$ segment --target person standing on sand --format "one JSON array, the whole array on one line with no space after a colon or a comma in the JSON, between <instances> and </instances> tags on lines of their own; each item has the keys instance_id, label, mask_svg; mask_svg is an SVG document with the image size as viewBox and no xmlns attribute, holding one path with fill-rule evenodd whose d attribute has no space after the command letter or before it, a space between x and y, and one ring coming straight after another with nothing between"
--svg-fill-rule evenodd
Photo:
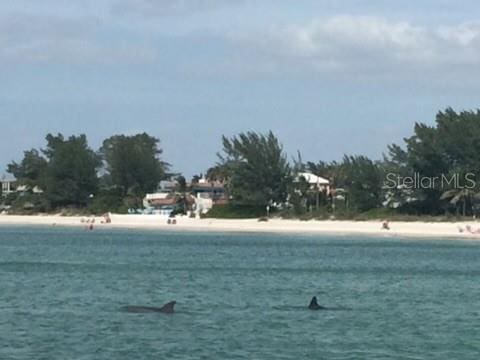
<instances>
[{"instance_id":1,"label":"person standing on sand","mask_svg":"<svg viewBox=\"0 0 480 360\"><path fill-rule=\"evenodd\" d=\"M389 222L388 220L384 220L382 223L382 225L381 229L384 230L390 230Z\"/></svg>"}]
</instances>

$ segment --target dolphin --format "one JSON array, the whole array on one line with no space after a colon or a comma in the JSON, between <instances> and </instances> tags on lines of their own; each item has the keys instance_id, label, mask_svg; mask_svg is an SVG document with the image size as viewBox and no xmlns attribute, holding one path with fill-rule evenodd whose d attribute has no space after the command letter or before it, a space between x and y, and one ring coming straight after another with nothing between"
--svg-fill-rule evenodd
<instances>
[{"instance_id":1,"label":"dolphin","mask_svg":"<svg viewBox=\"0 0 480 360\"><path fill-rule=\"evenodd\" d=\"M122 307L122 311L123 310L130 313L163 313L170 314L174 313L174 307L176 303L176 301L171 301L160 307L138 306L128 306Z\"/></svg>"},{"instance_id":2,"label":"dolphin","mask_svg":"<svg viewBox=\"0 0 480 360\"><path fill-rule=\"evenodd\" d=\"M321 306L318 304L316 296L313 296L310 303L308 307L308 309L313 310L322 310L326 309L325 307Z\"/></svg>"}]
</instances>

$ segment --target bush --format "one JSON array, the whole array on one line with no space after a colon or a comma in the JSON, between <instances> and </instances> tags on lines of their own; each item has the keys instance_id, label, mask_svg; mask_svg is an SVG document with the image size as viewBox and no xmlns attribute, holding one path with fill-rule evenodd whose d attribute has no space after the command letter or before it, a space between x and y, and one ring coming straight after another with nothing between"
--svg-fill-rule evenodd
<instances>
[{"instance_id":1,"label":"bush","mask_svg":"<svg viewBox=\"0 0 480 360\"><path fill-rule=\"evenodd\" d=\"M10 213L21 214L33 214L48 211L48 203L44 195L45 194L37 194L29 192L24 192L20 193L15 193L9 194L5 202L5 205L11 205Z\"/></svg>"},{"instance_id":2,"label":"bush","mask_svg":"<svg viewBox=\"0 0 480 360\"><path fill-rule=\"evenodd\" d=\"M216 205L206 214L202 217L211 218L235 219L248 218L258 218L266 215L266 210L264 207L244 206L237 206L230 204L224 205Z\"/></svg>"},{"instance_id":3,"label":"bush","mask_svg":"<svg viewBox=\"0 0 480 360\"><path fill-rule=\"evenodd\" d=\"M332 212L328 206L321 206L318 210L314 207L310 210L304 210L303 212L299 213L297 209L296 210L294 206L287 208L280 211L276 214L279 217L286 219L313 220L311 219L322 220L327 220L332 216Z\"/></svg>"},{"instance_id":4,"label":"bush","mask_svg":"<svg viewBox=\"0 0 480 360\"><path fill-rule=\"evenodd\" d=\"M117 189L107 189L99 192L92 200L88 208L89 211L94 214L103 214L109 212L121 213L125 212L128 207L124 206L124 201L120 191Z\"/></svg>"}]
</instances>

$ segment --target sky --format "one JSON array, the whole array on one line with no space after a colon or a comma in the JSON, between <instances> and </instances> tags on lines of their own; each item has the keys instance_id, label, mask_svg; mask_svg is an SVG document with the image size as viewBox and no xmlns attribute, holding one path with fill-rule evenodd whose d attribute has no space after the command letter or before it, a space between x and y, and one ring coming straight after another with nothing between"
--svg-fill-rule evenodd
<instances>
[{"instance_id":1,"label":"sky","mask_svg":"<svg viewBox=\"0 0 480 360\"><path fill-rule=\"evenodd\" d=\"M172 164L172 169L189 177L204 172L217 161L216 153L221 150L221 135L232 136L244 131L275 132L291 159L300 151L305 161L338 160L345 154L363 154L379 160L390 143L402 143L404 138L411 135L416 121L434 125L435 113L448 107L458 110L475 110L479 107L480 75L480 4L476 1L424 0L409 1L349 0L44 0L17 0L0 2L0 175L10 161L20 161L24 150L44 147L46 133L87 134L91 148L98 149L104 139L112 135L145 132L160 139L163 159Z\"/></svg>"}]
</instances>

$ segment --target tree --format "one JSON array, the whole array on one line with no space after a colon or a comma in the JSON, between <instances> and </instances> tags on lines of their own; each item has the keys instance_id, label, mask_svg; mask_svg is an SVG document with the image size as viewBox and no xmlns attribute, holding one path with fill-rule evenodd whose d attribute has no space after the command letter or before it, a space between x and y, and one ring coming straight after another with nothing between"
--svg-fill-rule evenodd
<instances>
[{"instance_id":1,"label":"tree","mask_svg":"<svg viewBox=\"0 0 480 360\"><path fill-rule=\"evenodd\" d=\"M192 185L193 184L198 184L201 179L203 178L203 174L194 174L191 180Z\"/></svg>"},{"instance_id":2,"label":"tree","mask_svg":"<svg viewBox=\"0 0 480 360\"><path fill-rule=\"evenodd\" d=\"M216 165L209 168L206 173L206 178L212 181L223 181L228 177L229 173L229 171L228 166L226 166L222 164L216 164Z\"/></svg>"},{"instance_id":3,"label":"tree","mask_svg":"<svg viewBox=\"0 0 480 360\"><path fill-rule=\"evenodd\" d=\"M462 215L466 217L467 211L467 204L470 204L473 211L473 200L476 195L475 191L471 189L458 189L454 188L446 191L441 195L440 200L449 200L449 203L454 206L457 207L458 204L461 203L462 209Z\"/></svg>"},{"instance_id":4,"label":"tree","mask_svg":"<svg viewBox=\"0 0 480 360\"><path fill-rule=\"evenodd\" d=\"M145 133L130 136L116 135L104 140L100 153L105 164L105 168L113 185L121 190L123 196L132 195L137 198L142 198L145 194L156 190L160 181L164 179L169 166L167 163L160 160L160 156L163 150L159 148L160 140Z\"/></svg>"},{"instance_id":5,"label":"tree","mask_svg":"<svg viewBox=\"0 0 480 360\"><path fill-rule=\"evenodd\" d=\"M20 163L13 162L8 164L7 171L13 175L17 180L21 184L26 185L32 188L36 186L42 187L42 181L45 175L48 164L47 160L41 155L39 151L35 149L33 149L24 152L24 157Z\"/></svg>"},{"instance_id":6,"label":"tree","mask_svg":"<svg viewBox=\"0 0 480 360\"><path fill-rule=\"evenodd\" d=\"M221 164L227 175L229 193L233 198L234 204L252 206L265 206L271 203L282 203L286 201L288 190L288 186L291 181L291 170L281 144L272 132L265 135L252 132L246 132L230 138L223 136L223 154L218 154Z\"/></svg>"},{"instance_id":7,"label":"tree","mask_svg":"<svg viewBox=\"0 0 480 360\"><path fill-rule=\"evenodd\" d=\"M377 164L365 156L345 156L343 160L342 166L345 178L345 185L349 198L349 205L359 211L365 211L379 207L381 205L382 185L383 176L382 171L378 164Z\"/></svg>"},{"instance_id":8,"label":"tree","mask_svg":"<svg viewBox=\"0 0 480 360\"><path fill-rule=\"evenodd\" d=\"M293 207L295 214L299 215L303 213L307 210L308 204L308 197L310 188L310 184L307 181L304 176L300 176L294 179L294 181L290 184L289 189L288 200L289 204Z\"/></svg>"},{"instance_id":9,"label":"tree","mask_svg":"<svg viewBox=\"0 0 480 360\"><path fill-rule=\"evenodd\" d=\"M96 192L98 183L97 170L101 164L98 156L88 145L87 140L85 135L75 136L71 136L66 140L62 134L55 136L49 133L46 137L47 143L47 147L43 152L48 161L42 186L49 204L53 208L64 206L86 206L89 201L90 195Z\"/></svg>"},{"instance_id":10,"label":"tree","mask_svg":"<svg viewBox=\"0 0 480 360\"><path fill-rule=\"evenodd\" d=\"M183 194L185 194L187 190L187 185L185 177L181 175L180 175L176 177L177 187L177 191Z\"/></svg>"},{"instance_id":11,"label":"tree","mask_svg":"<svg viewBox=\"0 0 480 360\"><path fill-rule=\"evenodd\" d=\"M306 165L307 170L312 173L318 176L323 177L329 180L331 188L340 188L345 186L345 177L344 170L341 164L335 161L328 163L323 161L319 161L318 163L308 161Z\"/></svg>"},{"instance_id":12,"label":"tree","mask_svg":"<svg viewBox=\"0 0 480 360\"><path fill-rule=\"evenodd\" d=\"M406 148L405 152L398 151L399 146L393 145L390 149L396 149L397 160L401 157L402 167L398 168L403 176L407 173L418 178L442 179L449 178L454 175L476 174L480 168L480 154L478 150L480 146L480 111L466 111L458 113L450 108L437 113L435 127L420 123L415 124L414 135L405 140ZM449 184L445 184L438 180L434 186L425 186L415 189L415 202L410 204L418 213L439 214L443 207L443 201L456 191L445 191L451 190ZM471 196L463 196L459 198L453 196L455 204L458 199L467 199ZM391 155L389 160L394 159Z\"/></svg>"}]
</instances>

